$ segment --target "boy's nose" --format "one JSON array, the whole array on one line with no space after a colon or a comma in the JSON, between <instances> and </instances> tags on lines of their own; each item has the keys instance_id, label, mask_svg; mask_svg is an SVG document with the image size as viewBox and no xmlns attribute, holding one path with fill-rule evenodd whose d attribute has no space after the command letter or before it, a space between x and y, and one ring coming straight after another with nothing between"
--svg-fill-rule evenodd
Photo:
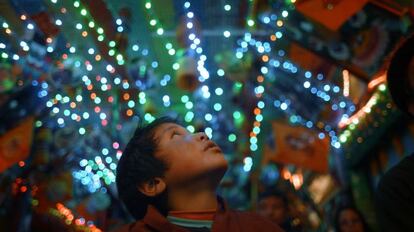
<instances>
[{"instance_id":1,"label":"boy's nose","mask_svg":"<svg viewBox=\"0 0 414 232\"><path fill-rule=\"evenodd\" d=\"M200 132L195 134L197 140L202 141L209 140L208 136L203 132Z\"/></svg>"}]
</instances>

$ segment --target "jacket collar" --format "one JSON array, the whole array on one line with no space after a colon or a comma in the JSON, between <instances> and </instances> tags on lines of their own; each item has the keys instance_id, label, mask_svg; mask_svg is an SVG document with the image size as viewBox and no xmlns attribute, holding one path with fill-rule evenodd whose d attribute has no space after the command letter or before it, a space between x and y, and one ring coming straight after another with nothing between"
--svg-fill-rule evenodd
<instances>
[{"instance_id":1,"label":"jacket collar","mask_svg":"<svg viewBox=\"0 0 414 232\"><path fill-rule=\"evenodd\" d=\"M143 223L152 228L153 228L158 231L163 231L182 232L186 232L186 230L175 225L169 222L154 206L150 205L149 205L147 209L147 212L145 216L142 220ZM216 214L215 220L213 221L216 221L218 215L223 216L228 213L228 207L226 203L221 197L217 196L218 208Z\"/></svg>"}]
</instances>

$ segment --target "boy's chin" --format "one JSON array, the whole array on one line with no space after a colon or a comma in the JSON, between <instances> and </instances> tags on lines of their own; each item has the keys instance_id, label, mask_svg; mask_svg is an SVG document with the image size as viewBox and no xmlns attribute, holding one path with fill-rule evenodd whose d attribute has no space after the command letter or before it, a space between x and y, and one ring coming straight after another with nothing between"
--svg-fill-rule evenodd
<instances>
[{"instance_id":1,"label":"boy's chin","mask_svg":"<svg viewBox=\"0 0 414 232\"><path fill-rule=\"evenodd\" d=\"M215 171L217 174L217 176L220 176L220 180L222 179L228 168L228 164L226 160L225 162L222 163L220 167L219 165Z\"/></svg>"},{"instance_id":2,"label":"boy's chin","mask_svg":"<svg viewBox=\"0 0 414 232\"><path fill-rule=\"evenodd\" d=\"M221 160L217 162L217 164L215 168L217 169L217 172L226 172L228 168L228 162L224 157L224 155Z\"/></svg>"},{"instance_id":3,"label":"boy's chin","mask_svg":"<svg viewBox=\"0 0 414 232\"><path fill-rule=\"evenodd\" d=\"M224 172L226 172L228 168L228 164L227 159L223 165ZM224 174L223 173L223 175L224 175Z\"/></svg>"},{"instance_id":4,"label":"boy's chin","mask_svg":"<svg viewBox=\"0 0 414 232\"><path fill-rule=\"evenodd\" d=\"M215 181L220 182L226 172L228 168L227 160L214 167L208 170L204 173L207 178L215 179Z\"/></svg>"}]
</instances>

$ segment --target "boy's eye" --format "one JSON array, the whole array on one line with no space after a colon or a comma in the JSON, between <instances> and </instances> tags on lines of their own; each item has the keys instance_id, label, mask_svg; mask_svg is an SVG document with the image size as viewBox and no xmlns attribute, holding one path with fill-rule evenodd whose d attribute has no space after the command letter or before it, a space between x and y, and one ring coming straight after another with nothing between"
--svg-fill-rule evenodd
<instances>
[{"instance_id":1,"label":"boy's eye","mask_svg":"<svg viewBox=\"0 0 414 232\"><path fill-rule=\"evenodd\" d=\"M180 135L180 133L176 131L173 131L171 137L174 137L176 135Z\"/></svg>"}]
</instances>

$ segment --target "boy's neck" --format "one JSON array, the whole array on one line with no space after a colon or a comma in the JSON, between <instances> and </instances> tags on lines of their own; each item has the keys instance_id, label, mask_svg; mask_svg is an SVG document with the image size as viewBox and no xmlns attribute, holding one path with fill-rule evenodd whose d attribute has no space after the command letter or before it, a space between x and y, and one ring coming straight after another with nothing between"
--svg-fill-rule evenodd
<instances>
[{"instance_id":1,"label":"boy's neck","mask_svg":"<svg viewBox=\"0 0 414 232\"><path fill-rule=\"evenodd\" d=\"M169 191L168 195L170 208L171 211L194 211L211 210L217 208L217 198L215 190L205 190L201 191L184 189L185 190L177 190Z\"/></svg>"}]
</instances>

